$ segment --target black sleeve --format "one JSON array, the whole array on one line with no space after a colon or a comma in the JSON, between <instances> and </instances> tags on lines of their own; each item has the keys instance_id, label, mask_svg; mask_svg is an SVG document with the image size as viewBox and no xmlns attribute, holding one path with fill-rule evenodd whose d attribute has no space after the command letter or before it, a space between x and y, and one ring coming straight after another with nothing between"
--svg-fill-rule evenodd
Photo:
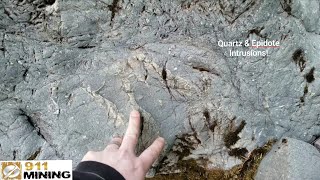
<instances>
[{"instance_id":1,"label":"black sleeve","mask_svg":"<svg viewBox=\"0 0 320 180\"><path fill-rule=\"evenodd\" d=\"M125 178L117 171L113 168L109 166L108 165L93 161L83 161L82 163L81 161L73 172L73 180L125 180Z\"/></svg>"}]
</instances>

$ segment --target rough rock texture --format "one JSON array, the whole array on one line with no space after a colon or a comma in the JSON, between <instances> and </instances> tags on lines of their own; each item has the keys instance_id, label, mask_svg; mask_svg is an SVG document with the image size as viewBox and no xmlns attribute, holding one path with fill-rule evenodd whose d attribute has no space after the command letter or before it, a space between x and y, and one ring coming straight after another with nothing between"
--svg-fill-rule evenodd
<instances>
[{"instance_id":1,"label":"rough rock texture","mask_svg":"<svg viewBox=\"0 0 320 180\"><path fill-rule=\"evenodd\" d=\"M124 132L128 121L127 116L131 109L138 109L142 112L144 121L141 136L140 150L147 146L156 136L161 135L168 141L163 162L168 166L158 171L165 173L173 171L174 162L180 157L205 160L209 168L215 167L228 169L242 161L253 149L266 143L269 139L287 136L311 142L320 135L320 70L319 0L234 0L230 1L180 0L166 1L150 0L1 0L0 7L0 159L73 159L75 165L89 148L98 150L103 148L112 134ZM269 57L229 57L229 48L218 47L218 40L231 41L248 39L261 40L280 40L281 48L269 49ZM246 46L237 49L249 50Z\"/></svg>"},{"instance_id":2,"label":"rough rock texture","mask_svg":"<svg viewBox=\"0 0 320 180\"><path fill-rule=\"evenodd\" d=\"M320 151L320 139L318 139L314 142L314 146Z\"/></svg>"},{"instance_id":3,"label":"rough rock texture","mask_svg":"<svg viewBox=\"0 0 320 180\"><path fill-rule=\"evenodd\" d=\"M318 180L320 176L320 154L318 150L313 146L305 142L290 138L283 138L277 143L262 161L260 165L255 180L272 180L276 179L281 180L294 180L299 179Z\"/></svg>"}]
</instances>

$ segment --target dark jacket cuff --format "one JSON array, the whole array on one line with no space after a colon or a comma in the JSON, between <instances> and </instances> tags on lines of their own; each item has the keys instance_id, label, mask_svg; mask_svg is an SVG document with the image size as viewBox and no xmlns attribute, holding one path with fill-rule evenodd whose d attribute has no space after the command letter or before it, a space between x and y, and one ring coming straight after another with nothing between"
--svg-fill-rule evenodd
<instances>
[{"instance_id":1,"label":"dark jacket cuff","mask_svg":"<svg viewBox=\"0 0 320 180\"><path fill-rule=\"evenodd\" d=\"M76 180L83 180L81 179L90 180L125 180L125 179L120 173L110 166L109 166L105 164L93 161L82 161L84 162L80 162L76 168L73 173L73 179Z\"/></svg>"}]
</instances>

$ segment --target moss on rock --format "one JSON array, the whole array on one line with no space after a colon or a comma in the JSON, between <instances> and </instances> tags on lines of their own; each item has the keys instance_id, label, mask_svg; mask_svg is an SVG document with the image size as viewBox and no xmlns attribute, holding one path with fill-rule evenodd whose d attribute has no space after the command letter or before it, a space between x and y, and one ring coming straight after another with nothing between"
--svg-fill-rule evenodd
<instances>
[{"instance_id":1,"label":"moss on rock","mask_svg":"<svg viewBox=\"0 0 320 180\"><path fill-rule=\"evenodd\" d=\"M247 180L253 180L260 163L264 156L271 150L272 146L275 142L275 140L270 140L263 146L252 151L249 156L245 159L242 164L235 166L231 170L215 169L207 169L199 165L195 159L184 160L180 159L176 164L176 168L180 172L169 174L157 174L152 178L147 179L154 180L166 180L170 179L179 180L202 180L206 179L211 180L228 180L232 179Z\"/></svg>"}]
</instances>

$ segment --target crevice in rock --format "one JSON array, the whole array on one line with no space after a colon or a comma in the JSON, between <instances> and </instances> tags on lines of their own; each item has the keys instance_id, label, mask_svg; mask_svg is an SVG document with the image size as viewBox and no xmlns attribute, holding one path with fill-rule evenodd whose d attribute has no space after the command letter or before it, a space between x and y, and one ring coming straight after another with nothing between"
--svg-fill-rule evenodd
<instances>
[{"instance_id":1,"label":"crevice in rock","mask_svg":"<svg viewBox=\"0 0 320 180\"><path fill-rule=\"evenodd\" d=\"M54 4L56 0L44 0L44 3L47 5L53 5Z\"/></svg>"},{"instance_id":2,"label":"crevice in rock","mask_svg":"<svg viewBox=\"0 0 320 180\"><path fill-rule=\"evenodd\" d=\"M238 127L234 127L235 125L234 126L234 121L233 119L230 125L226 131L223 137L224 142L226 147L229 148L233 145L237 143L236 142L241 138L238 135L242 130L245 126L246 125L245 121L241 121L240 125Z\"/></svg>"},{"instance_id":3,"label":"crevice in rock","mask_svg":"<svg viewBox=\"0 0 320 180\"><path fill-rule=\"evenodd\" d=\"M273 145L276 141L274 140L270 140L263 146L253 150L250 154L250 155L245 161L243 164L241 169L240 170L240 177L244 177L244 175L249 174L255 175L255 173L247 173L253 170L251 169L255 169L257 171L259 165L264 156L270 151Z\"/></svg>"},{"instance_id":4,"label":"crevice in rock","mask_svg":"<svg viewBox=\"0 0 320 180\"><path fill-rule=\"evenodd\" d=\"M10 13L11 14L5 7L4 10L4 14L8 16L6 17L8 17L12 20L15 20L11 17Z\"/></svg>"},{"instance_id":5,"label":"crevice in rock","mask_svg":"<svg viewBox=\"0 0 320 180\"><path fill-rule=\"evenodd\" d=\"M201 72L205 72L218 76L220 76L220 74L216 71L212 69L207 68L202 66L192 66L193 69Z\"/></svg>"},{"instance_id":6,"label":"crevice in rock","mask_svg":"<svg viewBox=\"0 0 320 180\"><path fill-rule=\"evenodd\" d=\"M210 131L213 132L214 132L216 125L217 127L217 123L215 120L212 124L211 121L211 119L209 111L207 109L203 111L203 115L205 118L205 120Z\"/></svg>"},{"instance_id":7,"label":"crevice in rock","mask_svg":"<svg viewBox=\"0 0 320 180\"><path fill-rule=\"evenodd\" d=\"M142 13L146 11L146 7L147 6L143 5L142 10L139 12Z\"/></svg>"},{"instance_id":8,"label":"crevice in rock","mask_svg":"<svg viewBox=\"0 0 320 180\"><path fill-rule=\"evenodd\" d=\"M249 151L245 148L233 148L232 150L231 148L229 152L228 150L228 154L231 156L234 156L240 158L238 159L243 159L243 160L245 159L248 152Z\"/></svg>"},{"instance_id":9,"label":"crevice in rock","mask_svg":"<svg viewBox=\"0 0 320 180\"><path fill-rule=\"evenodd\" d=\"M88 49L95 48L97 46L92 46L87 45L83 46L80 46L77 48L82 49Z\"/></svg>"},{"instance_id":10,"label":"crevice in rock","mask_svg":"<svg viewBox=\"0 0 320 180\"><path fill-rule=\"evenodd\" d=\"M237 3L224 0L219 0L220 11L221 13L229 23L229 24L233 24L240 16L246 12L252 7L254 6L256 2L252 0L250 1L244 1L240 4L237 4Z\"/></svg>"},{"instance_id":11,"label":"crevice in rock","mask_svg":"<svg viewBox=\"0 0 320 180\"><path fill-rule=\"evenodd\" d=\"M108 5L108 7L111 12L111 14L110 25L114 24L113 23L114 18L116 13L118 13L118 11L122 8L118 5L119 1L120 0L113 0L111 5Z\"/></svg>"},{"instance_id":12,"label":"crevice in rock","mask_svg":"<svg viewBox=\"0 0 320 180\"><path fill-rule=\"evenodd\" d=\"M22 77L23 75L23 80L25 81L29 70L27 67L24 71Z\"/></svg>"},{"instance_id":13,"label":"crevice in rock","mask_svg":"<svg viewBox=\"0 0 320 180\"><path fill-rule=\"evenodd\" d=\"M25 110L19 109L20 110L20 114L18 115L25 116L28 123L37 133L38 137L39 136L46 141L47 141L47 140L43 134L42 135L41 129L38 125L37 122L36 122L24 111Z\"/></svg>"},{"instance_id":14,"label":"crevice in rock","mask_svg":"<svg viewBox=\"0 0 320 180\"><path fill-rule=\"evenodd\" d=\"M293 54L292 58L295 63L299 66L300 70L301 73L305 68L306 66L306 60L304 55L304 51L301 49L297 49Z\"/></svg>"},{"instance_id":15,"label":"crevice in rock","mask_svg":"<svg viewBox=\"0 0 320 180\"><path fill-rule=\"evenodd\" d=\"M167 85L167 78L166 65L167 62L166 61L164 67L163 65L161 76L162 74L162 78L165 82Z\"/></svg>"},{"instance_id":16,"label":"crevice in rock","mask_svg":"<svg viewBox=\"0 0 320 180\"><path fill-rule=\"evenodd\" d=\"M260 27L249 30L249 33L247 37L248 39L250 34L255 34L260 37L264 39L268 38L267 37L266 35L262 35L261 32L264 28L265 27L263 27L258 28Z\"/></svg>"},{"instance_id":17,"label":"crevice in rock","mask_svg":"<svg viewBox=\"0 0 320 180\"><path fill-rule=\"evenodd\" d=\"M292 0L280 0L280 3L283 10L289 14L287 15L292 15L291 10L292 12L292 7L291 9L292 4Z\"/></svg>"},{"instance_id":18,"label":"crevice in rock","mask_svg":"<svg viewBox=\"0 0 320 180\"><path fill-rule=\"evenodd\" d=\"M13 152L13 160L16 160L16 156L17 152L15 149Z\"/></svg>"},{"instance_id":19,"label":"crevice in rock","mask_svg":"<svg viewBox=\"0 0 320 180\"><path fill-rule=\"evenodd\" d=\"M44 13L40 11L34 11L36 12L31 12L30 15L30 20L29 18L28 22L30 25L34 25L41 24L44 18Z\"/></svg>"},{"instance_id":20,"label":"crevice in rock","mask_svg":"<svg viewBox=\"0 0 320 180\"><path fill-rule=\"evenodd\" d=\"M44 22L45 22L46 15L45 12L45 8L54 4L56 0L40 0L36 1L25 1L24 3L16 4L19 6L23 6L27 4L27 3L34 8L30 9L28 9L28 11L30 16L29 20L25 23L27 23L31 25L36 25L41 24Z\"/></svg>"},{"instance_id":21,"label":"crevice in rock","mask_svg":"<svg viewBox=\"0 0 320 180\"><path fill-rule=\"evenodd\" d=\"M171 100L172 98L176 100L176 98L174 97L168 84L167 75L166 64L167 66L167 61L166 61L163 67L161 72L161 76L164 82L165 86L169 93L171 97Z\"/></svg>"},{"instance_id":22,"label":"crevice in rock","mask_svg":"<svg viewBox=\"0 0 320 180\"><path fill-rule=\"evenodd\" d=\"M166 39L170 36L168 34L162 33L161 35L160 33L160 38L162 39Z\"/></svg>"},{"instance_id":23,"label":"crevice in rock","mask_svg":"<svg viewBox=\"0 0 320 180\"><path fill-rule=\"evenodd\" d=\"M201 140L198 138L196 129L194 128L190 120L190 117L188 122L190 127L192 131L192 136L194 137L198 144L201 144Z\"/></svg>"},{"instance_id":24,"label":"crevice in rock","mask_svg":"<svg viewBox=\"0 0 320 180\"><path fill-rule=\"evenodd\" d=\"M1 41L2 47L0 49L3 53L3 57L5 58L5 54L6 50L5 45L5 33L3 33L2 42Z\"/></svg>"},{"instance_id":25,"label":"crevice in rock","mask_svg":"<svg viewBox=\"0 0 320 180\"><path fill-rule=\"evenodd\" d=\"M313 135L313 139L310 143L310 144L315 145L315 144L320 138L320 133L316 134ZM319 150L320 150L320 149L319 148Z\"/></svg>"},{"instance_id":26,"label":"crevice in rock","mask_svg":"<svg viewBox=\"0 0 320 180\"><path fill-rule=\"evenodd\" d=\"M141 138L144 128L144 118L142 114L140 112L140 121L141 119L140 126L140 136Z\"/></svg>"},{"instance_id":27,"label":"crevice in rock","mask_svg":"<svg viewBox=\"0 0 320 180\"><path fill-rule=\"evenodd\" d=\"M308 92L308 85L306 84L304 88L304 92L303 96L300 97L300 102L299 107L302 107L303 106L305 102L305 98Z\"/></svg>"},{"instance_id":28,"label":"crevice in rock","mask_svg":"<svg viewBox=\"0 0 320 180\"><path fill-rule=\"evenodd\" d=\"M37 150L26 159L28 160L35 160L37 158L41 151L41 148L40 148Z\"/></svg>"},{"instance_id":29,"label":"crevice in rock","mask_svg":"<svg viewBox=\"0 0 320 180\"><path fill-rule=\"evenodd\" d=\"M312 83L315 79L314 77L314 73L315 67L313 67L305 76L305 78L308 83Z\"/></svg>"},{"instance_id":30,"label":"crevice in rock","mask_svg":"<svg viewBox=\"0 0 320 180\"><path fill-rule=\"evenodd\" d=\"M45 4L41 4L37 6L37 9L41 9L46 7L46 5Z\"/></svg>"},{"instance_id":31,"label":"crevice in rock","mask_svg":"<svg viewBox=\"0 0 320 180\"><path fill-rule=\"evenodd\" d=\"M281 142L284 144L285 144L289 141L285 138L283 138Z\"/></svg>"},{"instance_id":32,"label":"crevice in rock","mask_svg":"<svg viewBox=\"0 0 320 180\"><path fill-rule=\"evenodd\" d=\"M144 76L144 80L146 81L148 77L148 71L145 67L145 72L146 74Z\"/></svg>"},{"instance_id":33,"label":"crevice in rock","mask_svg":"<svg viewBox=\"0 0 320 180\"><path fill-rule=\"evenodd\" d=\"M186 134L181 134L183 135L178 136L176 140L172 151L177 155L179 160L181 160L185 157L189 156L190 155L192 150L195 150L195 148L194 146L198 143L193 141L189 137L194 135Z\"/></svg>"}]
</instances>

